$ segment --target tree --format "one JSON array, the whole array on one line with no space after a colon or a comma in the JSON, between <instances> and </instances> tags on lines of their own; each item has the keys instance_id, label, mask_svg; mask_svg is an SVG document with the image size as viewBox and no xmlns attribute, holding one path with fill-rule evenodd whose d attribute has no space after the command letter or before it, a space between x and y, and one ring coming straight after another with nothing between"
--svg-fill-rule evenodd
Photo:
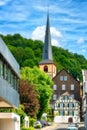
<instances>
[{"instance_id":1,"label":"tree","mask_svg":"<svg viewBox=\"0 0 87 130\"><path fill-rule=\"evenodd\" d=\"M9 34L5 36L4 37L1 33L0 35L3 39L13 54L20 65L22 67L28 66L33 68L33 67L38 65L38 64L41 60L43 47L44 43L38 40L36 40L28 39L23 37L19 34L15 34L13 35ZM69 51L64 49L60 47L52 46L53 54L53 60L55 63L57 67L57 69L58 71L64 69L68 70L73 77L79 77L79 78L82 82L82 72L81 70L83 69L87 69L87 59L82 55L75 53L69 52ZM79 65L79 69L78 70L78 67ZM79 74L78 72L80 70ZM75 71L76 70L78 71Z\"/></svg>"},{"instance_id":2,"label":"tree","mask_svg":"<svg viewBox=\"0 0 87 130\"><path fill-rule=\"evenodd\" d=\"M37 93L34 89L34 86L31 86L28 82L24 80L20 80L19 86L20 100L21 104L23 104L25 109L24 109L27 115L28 115L32 117L36 117L37 111L38 113L39 106L39 102L37 98Z\"/></svg>"},{"instance_id":3,"label":"tree","mask_svg":"<svg viewBox=\"0 0 87 130\"><path fill-rule=\"evenodd\" d=\"M40 108L37 115L39 119L43 113L44 112L46 112L48 110L50 101L53 91L51 87L53 83L51 78L45 73L39 70L39 68L35 67L33 68L25 67L21 69L21 79L27 80L29 84L33 85L35 90L36 92L37 90L38 96L39 97L37 97L39 101L40 105Z\"/></svg>"}]
</instances>

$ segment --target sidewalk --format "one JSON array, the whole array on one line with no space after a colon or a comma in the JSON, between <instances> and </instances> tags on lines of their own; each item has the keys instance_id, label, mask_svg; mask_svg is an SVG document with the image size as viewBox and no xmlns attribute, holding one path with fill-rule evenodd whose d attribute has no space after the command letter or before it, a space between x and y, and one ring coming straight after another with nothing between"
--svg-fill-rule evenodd
<instances>
[{"instance_id":1,"label":"sidewalk","mask_svg":"<svg viewBox=\"0 0 87 130\"><path fill-rule=\"evenodd\" d=\"M49 130L54 128L54 129L59 125L56 123L52 123L52 125L44 127L39 129L34 129L37 130Z\"/></svg>"},{"instance_id":2,"label":"sidewalk","mask_svg":"<svg viewBox=\"0 0 87 130\"><path fill-rule=\"evenodd\" d=\"M55 123L53 122L51 126L47 126L40 129L34 129L37 130L55 130L60 128L63 129L68 127L68 123ZM78 122L79 130L85 130L84 125L83 121L82 123L81 121L79 124Z\"/></svg>"}]
</instances>

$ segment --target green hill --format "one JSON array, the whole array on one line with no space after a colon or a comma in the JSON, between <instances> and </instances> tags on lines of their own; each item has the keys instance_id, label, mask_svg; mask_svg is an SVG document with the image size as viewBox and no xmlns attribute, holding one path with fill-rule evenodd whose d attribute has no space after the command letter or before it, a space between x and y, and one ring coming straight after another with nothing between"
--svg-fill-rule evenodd
<instances>
[{"instance_id":1,"label":"green hill","mask_svg":"<svg viewBox=\"0 0 87 130\"><path fill-rule=\"evenodd\" d=\"M43 44L44 43L38 40L27 39L23 37L19 34L9 35L11 34L9 34L5 36L1 34L0 36L1 36L13 54L14 56L17 60L21 67L28 66L32 67L34 66L38 66L38 64L41 60L42 56ZM53 46L52 45L53 54L53 58L55 63L57 67L57 71L58 71L64 68L65 69L69 71L72 76L73 74L74 78L78 78L78 79L82 80L82 69L87 69L87 61L83 55L75 54L77 53L72 53L67 50L65 50L62 48L57 47Z\"/></svg>"}]
</instances>

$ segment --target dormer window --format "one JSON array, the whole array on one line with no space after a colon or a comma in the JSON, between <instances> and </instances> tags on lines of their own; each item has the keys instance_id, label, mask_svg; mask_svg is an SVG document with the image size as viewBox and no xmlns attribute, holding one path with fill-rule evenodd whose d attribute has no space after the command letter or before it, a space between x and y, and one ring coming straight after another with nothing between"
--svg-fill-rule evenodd
<instances>
[{"instance_id":1,"label":"dormer window","mask_svg":"<svg viewBox=\"0 0 87 130\"><path fill-rule=\"evenodd\" d=\"M45 50L45 53L47 53L47 50Z\"/></svg>"},{"instance_id":2,"label":"dormer window","mask_svg":"<svg viewBox=\"0 0 87 130\"><path fill-rule=\"evenodd\" d=\"M48 72L48 67L46 66L44 66L44 72Z\"/></svg>"}]
</instances>

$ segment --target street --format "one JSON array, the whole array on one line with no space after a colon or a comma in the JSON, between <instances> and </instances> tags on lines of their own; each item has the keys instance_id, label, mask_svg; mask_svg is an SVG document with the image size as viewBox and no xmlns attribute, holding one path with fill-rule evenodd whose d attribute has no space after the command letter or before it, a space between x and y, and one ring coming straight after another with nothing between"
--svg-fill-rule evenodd
<instances>
[{"instance_id":1,"label":"street","mask_svg":"<svg viewBox=\"0 0 87 130\"><path fill-rule=\"evenodd\" d=\"M48 126L41 129L42 130L66 130L68 126L68 124L63 124L55 123L51 126ZM86 130L84 128L84 124L83 123L79 123L78 126L79 126L79 130Z\"/></svg>"}]
</instances>

